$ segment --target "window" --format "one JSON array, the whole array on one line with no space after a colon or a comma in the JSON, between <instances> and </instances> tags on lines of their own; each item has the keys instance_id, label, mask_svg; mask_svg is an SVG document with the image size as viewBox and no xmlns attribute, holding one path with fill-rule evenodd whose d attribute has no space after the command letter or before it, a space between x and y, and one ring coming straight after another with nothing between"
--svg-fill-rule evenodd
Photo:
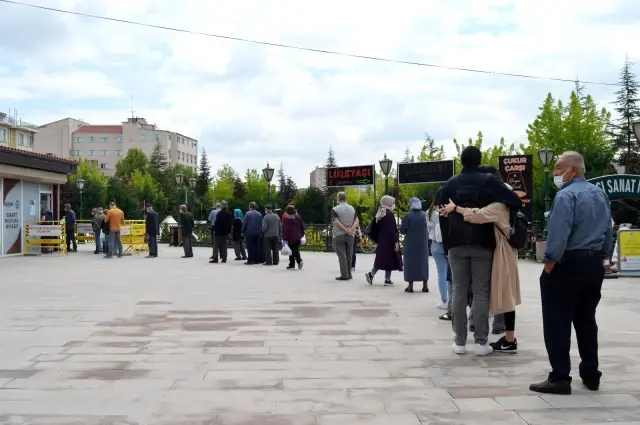
<instances>
[{"instance_id":1,"label":"window","mask_svg":"<svg viewBox=\"0 0 640 425\"><path fill-rule=\"evenodd\" d=\"M83 156L84 154L85 153L81 150L75 150L73 151L72 152L72 156Z\"/></svg>"},{"instance_id":2,"label":"window","mask_svg":"<svg viewBox=\"0 0 640 425\"><path fill-rule=\"evenodd\" d=\"M25 146L32 147L33 145L33 136L31 135L24 135Z\"/></svg>"},{"instance_id":3,"label":"window","mask_svg":"<svg viewBox=\"0 0 640 425\"><path fill-rule=\"evenodd\" d=\"M88 152L88 156L95 156L96 152L95 150L89 150Z\"/></svg>"},{"instance_id":4,"label":"window","mask_svg":"<svg viewBox=\"0 0 640 425\"><path fill-rule=\"evenodd\" d=\"M103 143L108 143L109 139L108 141L108 137L101 137L101 140L99 140Z\"/></svg>"},{"instance_id":5,"label":"window","mask_svg":"<svg viewBox=\"0 0 640 425\"><path fill-rule=\"evenodd\" d=\"M121 143L123 142L122 137L118 136L119 137L115 137L116 144L117 143Z\"/></svg>"},{"instance_id":6,"label":"window","mask_svg":"<svg viewBox=\"0 0 640 425\"><path fill-rule=\"evenodd\" d=\"M105 150L100 150L99 152L99 156L108 156L108 154L109 152Z\"/></svg>"},{"instance_id":7,"label":"window","mask_svg":"<svg viewBox=\"0 0 640 425\"><path fill-rule=\"evenodd\" d=\"M114 156L122 156L123 151L121 150L118 150L114 151Z\"/></svg>"},{"instance_id":8,"label":"window","mask_svg":"<svg viewBox=\"0 0 640 425\"><path fill-rule=\"evenodd\" d=\"M4 128L0 128L0 142L6 142L8 141L7 134L7 130Z\"/></svg>"},{"instance_id":9,"label":"window","mask_svg":"<svg viewBox=\"0 0 640 425\"><path fill-rule=\"evenodd\" d=\"M112 165L107 163L101 163L100 166L101 169L107 169L105 170L112 169Z\"/></svg>"},{"instance_id":10,"label":"window","mask_svg":"<svg viewBox=\"0 0 640 425\"><path fill-rule=\"evenodd\" d=\"M88 137L88 142L90 143L94 143L96 142L96 138L97 137L92 136Z\"/></svg>"},{"instance_id":11,"label":"window","mask_svg":"<svg viewBox=\"0 0 640 425\"><path fill-rule=\"evenodd\" d=\"M160 138L158 134L154 134L156 135L153 135L153 140L156 141L160 141Z\"/></svg>"},{"instance_id":12,"label":"window","mask_svg":"<svg viewBox=\"0 0 640 425\"><path fill-rule=\"evenodd\" d=\"M74 137L74 141L75 143L79 143L83 142L83 138L81 137Z\"/></svg>"},{"instance_id":13,"label":"window","mask_svg":"<svg viewBox=\"0 0 640 425\"><path fill-rule=\"evenodd\" d=\"M140 141L144 141L146 140L146 136L144 135L140 135Z\"/></svg>"},{"instance_id":14,"label":"window","mask_svg":"<svg viewBox=\"0 0 640 425\"><path fill-rule=\"evenodd\" d=\"M24 134L19 134L18 140L18 144L22 146L24 146L25 142L24 138Z\"/></svg>"}]
</instances>

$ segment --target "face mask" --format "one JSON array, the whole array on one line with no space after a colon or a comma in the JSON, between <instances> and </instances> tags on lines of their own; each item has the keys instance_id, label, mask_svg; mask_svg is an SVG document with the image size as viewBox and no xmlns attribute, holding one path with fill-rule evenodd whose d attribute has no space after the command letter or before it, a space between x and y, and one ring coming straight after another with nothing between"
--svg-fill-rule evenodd
<instances>
[{"instance_id":1,"label":"face mask","mask_svg":"<svg viewBox=\"0 0 640 425\"><path fill-rule=\"evenodd\" d=\"M570 169L568 169L561 175L557 176L553 176L554 180L554 183L559 189L563 187L566 183L563 179L565 175L569 172Z\"/></svg>"}]
</instances>

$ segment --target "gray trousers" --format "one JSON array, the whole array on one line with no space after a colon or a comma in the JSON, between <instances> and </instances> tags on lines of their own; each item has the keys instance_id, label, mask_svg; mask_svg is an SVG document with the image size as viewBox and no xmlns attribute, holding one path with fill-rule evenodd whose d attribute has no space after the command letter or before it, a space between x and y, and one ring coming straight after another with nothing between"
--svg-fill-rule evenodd
<instances>
[{"instance_id":1,"label":"gray trousers","mask_svg":"<svg viewBox=\"0 0 640 425\"><path fill-rule=\"evenodd\" d=\"M354 243L354 236L346 235L336 235L333 239L333 247L339 259L340 276L344 278L351 278L352 262L352 255Z\"/></svg>"},{"instance_id":2,"label":"gray trousers","mask_svg":"<svg viewBox=\"0 0 640 425\"><path fill-rule=\"evenodd\" d=\"M190 232L189 234L183 235L182 240L183 245L184 255L188 257L192 257L193 255L193 248L192 244L193 240L193 236Z\"/></svg>"},{"instance_id":3,"label":"gray trousers","mask_svg":"<svg viewBox=\"0 0 640 425\"><path fill-rule=\"evenodd\" d=\"M487 249L477 246L460 246L449 249L449 258L452 274L452 286L453 292L452 299L452 324L455 335L455 344L462 346L466 345L467 335L467 316L468 292L470 282L473 294L472 312L476 321L474 335L475 343L483 345L487 343L489 332L488 322L490 302L490 285L493 256L493 250Z\"/></svg>"},{"instance_id":4,"label":"gray trousers","mask_svg":"<svg viewBox=\"0 0 640 425\"><path fill-rule=\"evenodd\" d=\"M117 255L122 257L123 251L123 245L121 241L121 231L110 231L108 235L108 242L109 240L108 248L107 257L112 257L115 251L117 250Z\"/></svg>"},{"instance_id":5,"label":"gray trousers","mask_svg":"<svg viewBox=\"0 0 640 425\"><path fill-rule=\"evenodd\" d=\"M247 256L242 240L238 241L233 241L233 246L235 253L236 258L241 258L246 260Z\"/></svg>"},{"instance_id":6,"label":"gray trousers","mask_svg":"<svg viewBox=\"0 0 640 425\"><path fill-rule=\"evenodd\" d=\"M497 331L504 332L506 328L504 316L504 314L499 314L494 316L493 315L493 319L492 330ZM475 319L473 315L473 310L469 315L468 322L469 320L469 325L470 327L475 326Z\"/></svg>"}]
</instances>

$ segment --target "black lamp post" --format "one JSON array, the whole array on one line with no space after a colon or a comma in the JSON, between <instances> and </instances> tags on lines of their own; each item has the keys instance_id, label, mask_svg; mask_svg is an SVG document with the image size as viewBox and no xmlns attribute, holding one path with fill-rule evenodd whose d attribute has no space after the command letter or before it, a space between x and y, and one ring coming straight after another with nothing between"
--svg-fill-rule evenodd
<instances>
[{"instance_id":1,"label":"black lamp post","mask_svg":"<svg viewBox=\"0 0 640 425\"><path fill-rule=\"evenodd\" d=\"M274 173L275 170L269 166L268 162L267 165L262 171L264 179L267 181L268 187L268 195L267 202L270 203L271 201L271 183Z\"/></svg>"},{"instance_id":2,"label":"black lamp post","mask_svg":"<svg viewBox=\"0 0 640 425\"><path fill-rule=\"evenodd\" d=\"M181 173L177 173L175 177L179 190L184 184L185 194L185 205L188 205L188 195L189 189L194 189L196 185L197 181L194 177L190 178L186 180L184 174Z\"/></svg>"},{"instance_id":3,"label":"black lamp post","mask_svg":"<svg viewBox=\"0 0 640 425\"><path fill-rule=\"evenodd\" d=\"M544 199L545 205L545 213L549 210L550 206L549 183L549 167L553 161L554 155L554 151L551 149L542 149L538 151L538 156L541 162L544 167L545 179L545 195ZM545 221L544 234L546 238L547 232L547 218L545 215Z\"/></svg>"},{"instance_id":4,"label":"black lamp post","mask_svg":"<svg viewBox=\"0 0 640 425\"><path fill-rule=\"evenodd\" d=\"M391 171L391 169L393 162L392 160L388 159L386 153L385 153L383 159L379 161L380 166L383 173L385 177L385 195L388 195L388 177Z\"/></svg>"},{"instance_id":5,"label":"black lamp post","mask_svg":"<svg viewBox=\"0 0 640 425\"><path fill-rule=\"evenodd\" d=\"M80 219L82 219L83 211L83 191L85 183L85 182L82 178L78 178L76 182L77 187L79 191L80 197Z\"/></svg>"}]
</instances>

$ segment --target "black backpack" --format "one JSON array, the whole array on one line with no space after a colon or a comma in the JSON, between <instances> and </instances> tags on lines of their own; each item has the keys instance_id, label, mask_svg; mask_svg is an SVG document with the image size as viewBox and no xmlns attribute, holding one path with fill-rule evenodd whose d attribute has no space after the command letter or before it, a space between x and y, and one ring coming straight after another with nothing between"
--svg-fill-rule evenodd
<instances>
[{"instance_id":1,"label":"black backpack","mask_svg":"<svg viewBox=\"0 0 640 425\"><path fill-rule=\"evenodd\" d=\"M517 213L510 212L510 226L511 228L510 235L506 235L510 245L516 249L522 249L526 247L528 235L528 221L526 215L520 211L515 212Z\"/></svg>"}]
</instances>

